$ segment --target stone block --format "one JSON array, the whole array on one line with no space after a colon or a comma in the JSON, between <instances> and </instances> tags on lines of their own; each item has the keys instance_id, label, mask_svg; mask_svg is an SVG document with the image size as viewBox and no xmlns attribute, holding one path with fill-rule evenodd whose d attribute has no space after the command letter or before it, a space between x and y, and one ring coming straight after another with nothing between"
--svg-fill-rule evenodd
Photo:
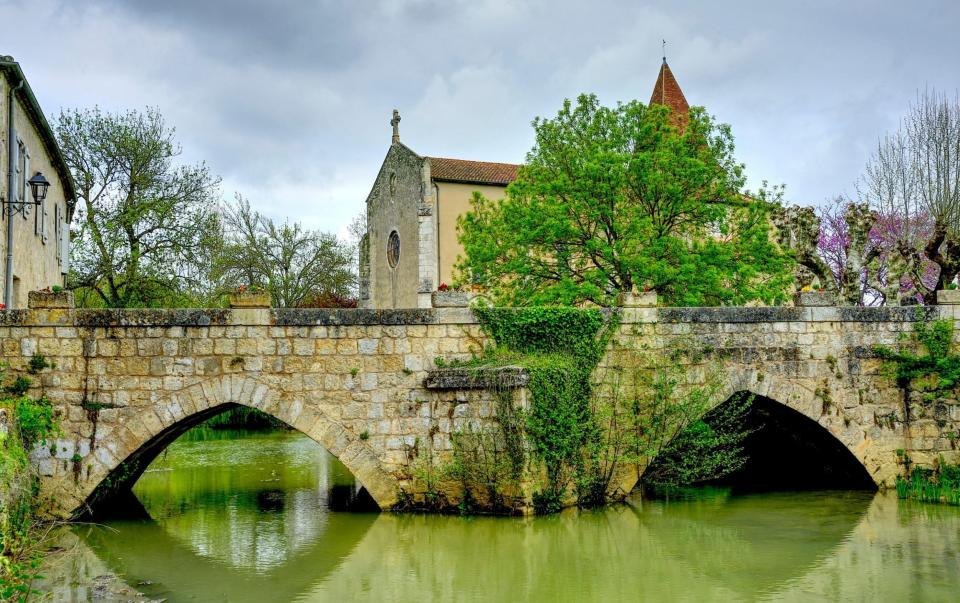
<instances>
[{"instance_id":1,"label":"stone block","mask_svg":"<svg viewBox=\"0 0 960 603\"><path fill-rule=\"evenodd\" d=\"M471 301L476 297L476 293L464 291L444 290L446 291L433 291L431 294L431 306L434 308L464 308L468 307Z\"/></svg>"},{"instance_id":2,"label":"stone block","mask_svg":"<svg viewBox=\"0 0 960 603\"><path fill-rule=\"evenodd\" d=\"M960 289L947 289L945 290L938 290L936 293L938 305L960 305Z\"/></svg>"},{"instance_id":3,"label":"stone block","mask_svg":"<svg viewBox=\"0 0 960 603\"><path fill-rule=\"evenodd\" d=\"M658 303L658 297L655 291L636 292L630 291L623 291L618 294L616 300L617 307L629 308L656 307Z\"/></svg>"},{"instance_id":4,"label":"stone block","mask_svg":"<svg viewBox=\"0 0 960 603\"><path fill-rule=\"evenodd\" d=\"M798 291L794 296L794 305L800 307L823 307L836 306L836 299L834 293L829 291L814 291Z\"/></svg>"},{"instance_id":5,"label":"stone block","mask_svg":"<svg viewBox=\"0 0 960 603\"><path fill-rule=\"evenodd\" d=\"M74 294L72 291L60 291L56 292L48 291L30 291L28 294L28 309L71 309L75 307Z\"/></svg>"},{"instance_id":6,"label":"stone block","mask_svg":"<svg viewBox=\"0 0 960 603\"><path fill-rule=\"evenodd\" d=\"M229 297L229 304L231 308L241 308L246 309L267 308L271 308L271 297L269 293L263 292L244 291L231 293Z\"/></svg>"}]
</instances>

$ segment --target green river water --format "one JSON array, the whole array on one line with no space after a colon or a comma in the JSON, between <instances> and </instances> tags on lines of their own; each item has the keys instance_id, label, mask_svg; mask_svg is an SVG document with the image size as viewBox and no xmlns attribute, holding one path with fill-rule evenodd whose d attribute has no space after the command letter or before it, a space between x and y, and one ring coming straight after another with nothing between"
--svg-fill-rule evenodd
<instances>
[{"instance_id":1,"label":"green river water","mask_svg":"<svg viewBox=\"0 0 960 603\"><path fill-rule=\"evenodd\" d=\"M61 601L114 600L90 587L90 579L109 571L150 597L173 602L454 601L960 601L960 509L897 501L893 495L856 492L804 492L732 496L723 491L707 491L688 499L668 501L632 499L629 504L591 512L573 510L543 518L453 517L336 511L357 488L347 469L313 442L296 432L193 431L174 443L140 480L134 491L150 518L105 521L101 526L73 526L60 535L70 554L54 555L41 585Z\"/></svg>"}]
</instances>

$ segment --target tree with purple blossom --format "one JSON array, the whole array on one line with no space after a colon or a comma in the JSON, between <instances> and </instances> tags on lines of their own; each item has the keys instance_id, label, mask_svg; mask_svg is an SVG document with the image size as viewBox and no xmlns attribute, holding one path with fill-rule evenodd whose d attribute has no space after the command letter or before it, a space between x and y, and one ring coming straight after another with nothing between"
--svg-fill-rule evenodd
<instances>
[{"instance_id":1,"label":"tree with purple blossom","mask_svg":"<svg viewBox=\"0 0 960 603\"><path fill-rule=\"evenodd\" d=\"M846 303L857 305L894 305L901 299L921 300L923 295L934 288L937 282L937 266L923 255L923 242L931 237L933 221L925 214L916 215L909 220L894 214L871 210L864 204L855 203L839 196L829 204L819 209L820 228L818 246L818 254L828 267L833 281L831 289L835 289Z\"/></svg>"}]
</instances>

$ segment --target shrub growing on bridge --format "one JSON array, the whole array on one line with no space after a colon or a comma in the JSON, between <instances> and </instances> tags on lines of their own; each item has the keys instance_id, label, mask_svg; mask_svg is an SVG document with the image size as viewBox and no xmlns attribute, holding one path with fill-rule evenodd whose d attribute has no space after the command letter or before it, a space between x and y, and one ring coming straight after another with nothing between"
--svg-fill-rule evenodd
<instances>
[{"instance_id":1,"label":"shrub growing on bridge","mask_svg":"<svg viewBox=\"0 0 960 603\"><path fill-rule=\"evenodd\" d=\"M447 472L462 484L468 511L480 506L495 511L509 507L504 498L518 493L523 466L542 476L532 498L537 513L556 512L571 495L581 507L601 505L629 494L616 489L617 478L632 466L641 471L655 456L664 455L657 483L673 485L718 477L742 465L742 451L738 445L747 434L738 424L749 401L722 408L712 422L706 415L719 401L719 375L709 370L704 385L689 388L684 382L679 355L659 364L647 358L641 359L642 368L626 372L613 367L594 374L618 323L616 314L605 315L599 310L562 307L480 308L476 312L485 330L497 342L469 364L478 370L516 366L529 374L530 408L522 413L513 407L512 383L496 387L498 428L479 433L468 431L454 435L454 458ZM637 366L637 357L622 364Z\"/></svg>"}]
</instances>

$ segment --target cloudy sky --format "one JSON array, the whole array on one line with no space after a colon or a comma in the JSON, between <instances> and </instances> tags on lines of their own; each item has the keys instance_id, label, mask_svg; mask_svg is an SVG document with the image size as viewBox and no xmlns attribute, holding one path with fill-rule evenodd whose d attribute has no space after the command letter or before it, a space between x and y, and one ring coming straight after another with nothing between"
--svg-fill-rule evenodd
<instances>
[{"instance_id":1,"label":"cloudy sky","mask_svg":"<svg viewBox=\"0 0 960 603\"><path fill-rule=\"evenodd\" d=\"M206 161L222 178L225 199L239 191L267 214L342 233L351 217L359 212L390 141L390 110L401 110L401 139L420 154L519 163L532 143L530 119L554 114L564 98L595 91L604 102L649 98L660 63L662 37L668 41L667 57L690 103L703 106L731 126L753 187L763 180L786 184L789 201L814 205L851 188L876 138L896 125L918 90L928 86L952 92L960 87L960 2L810 2L798 1L700 2L461 0L0 0L0 54L14 54L50 119L63 107L99 106L111 110L156 106L176 128L187 161Z\"/></svg>"}]
</instances>

